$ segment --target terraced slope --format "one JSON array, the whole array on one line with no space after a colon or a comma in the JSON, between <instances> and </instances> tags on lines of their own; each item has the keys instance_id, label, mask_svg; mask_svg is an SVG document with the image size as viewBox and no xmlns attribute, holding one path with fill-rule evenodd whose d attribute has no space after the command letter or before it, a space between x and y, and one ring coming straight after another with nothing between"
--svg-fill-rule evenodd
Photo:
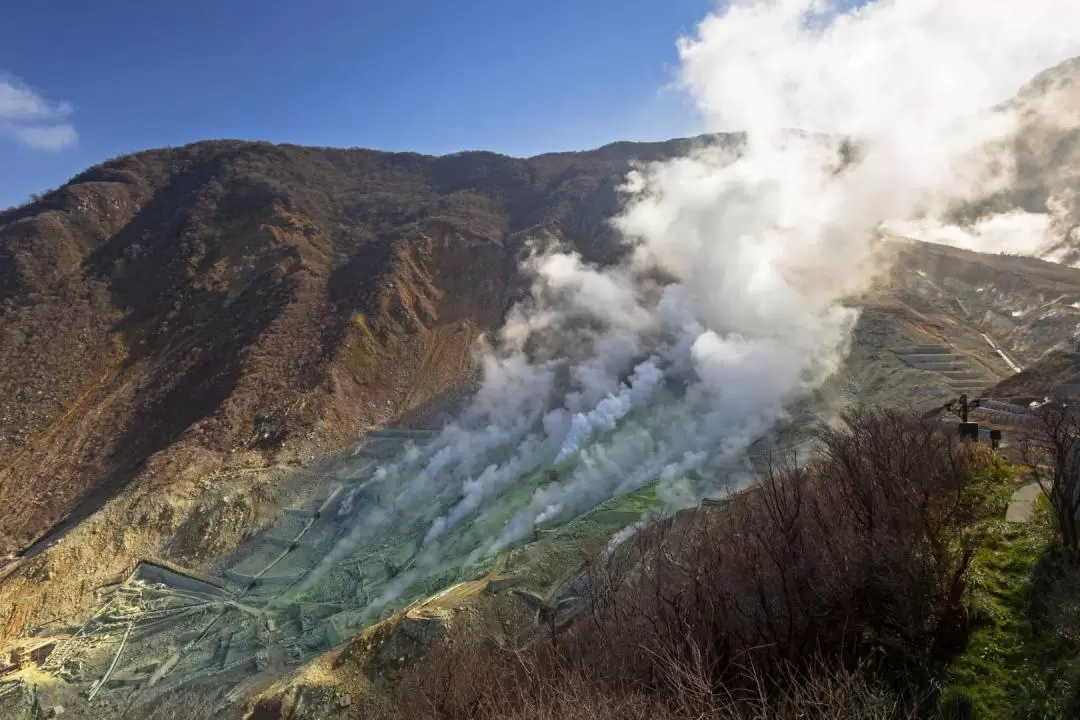
<instances>
[{"instance_id":1,"label":"terraced slope","mask_svg":"<svg viewBox=\"0 0 1080 720\"><path fill-rule=\"evenodd\" d=\"M892 351L902 360L913 368L926 373L934 373L943 377L951 390L958 394L965 393L975 393L985 388L993 380L985 374L976 371L963 355L959 355L949 348L939 345L921 345L917 346L896 348Z\"/></svg>"},{"instance_id":2,"label":"terraced slope","mask_svg":"<svg viewBox=\"0 0 1080 720\"><path fill-rule=\"evenodd\" d=\"M273 523L206 574L145 561L120 582L102 589L89 619L63 618L35 629L33 637L20 644L19 660L0 670L0 711L30 702L43 706L65 705L67 716L90 719L116 708L148 705L184 689L195 689L225 710L236 706L305 663L372 626L394 629L367 650L373 663L399 664L406 646L419 653L467 605L482 597L505 623L499 631L516 637L553 622L566 623L585 606L576 579L582 573L585 548L602 545L612 533L634 522L659 502L652 487L615 499L556 529L540 530L522 546L484 553L486 515L510 513L528 493L513 493L484 509L441 541L442 561L432 566L420 552L432 514L445 510L452 495L400 510L390 522L378 523L384 503L372 501L402 491L404 476L377 476L376 467L415 462L432 442L431 433L394 429L374 432L317 474L306 473L281 481L295 486L303 501L281 512Z\"/></svg>"}]
</instances>

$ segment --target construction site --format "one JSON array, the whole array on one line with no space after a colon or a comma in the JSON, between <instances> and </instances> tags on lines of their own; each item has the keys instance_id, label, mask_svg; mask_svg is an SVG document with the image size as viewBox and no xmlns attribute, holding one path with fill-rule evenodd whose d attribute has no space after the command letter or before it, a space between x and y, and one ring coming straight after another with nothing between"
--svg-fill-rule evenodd
<instances>
[{"instance_id":1,"label":"construction site","mask_svg":"<svg viewBox=\"0 0 1080 720\"><path fill-rule=\"evenodd\" d=\"M123 582L98 589L99 607L90 619L75 629L58 624L36 629L36 639L0 665L0 708L24 708L28 704L48 710L51 694L59 697L54 706L63 707L62 696L74 690L100 711L149 702L155 698L209 679L224 706L249 694L252 689L359 631L369 599L408 565L410 544L356 542L356 555L346 554L322 584L301 593L297 590L358 520L363 492L371 485L376 464L394 459L409 445L428 441L434 433L420 430L376 430L337 462L331 471L315 476L303 474L303 502L282 512L278 521L239 548L234 555L220 562L220 571L210 577L165 564L143 562ZM355 577L359 587L335 587L343 578ZM334 599L306 600L307 595Z\"/></svg>"},{"instance_id":2,"label":"construction site","mask_svg":"<svg viewBox=\"0 0 1080 720\"><path fill-rule=\"evenodd\" d=\"M422 545L432 520L458 500L455 490L413 505L396 497L403 487L394 481L415 471L429 453L433 430L386 429L369 432L361 443L318 468L285 480L297 501L271 524L218 563L215 573L197 573L168 563L144 561L121 582L97 589L98 606L89 619L75 626L60 621L35 629L6 662L0 659L0 717L24 717L29 709L46 717L67 707L67 716L90 717L147 705L184 689L201 688L222 708L233 706L299 666L397 611L475 579L479 588L511 592L518 606L532 614L562 601L563 615L580 604L571 588L582 569L574 551L586 535L599 541L633 522L658 502L652 487L603 504L554 534L537 528L528 549L486 554L485 542L550 474L538 473L509 496L445 533L435 550Z\"/></svg>"}]
</instances>

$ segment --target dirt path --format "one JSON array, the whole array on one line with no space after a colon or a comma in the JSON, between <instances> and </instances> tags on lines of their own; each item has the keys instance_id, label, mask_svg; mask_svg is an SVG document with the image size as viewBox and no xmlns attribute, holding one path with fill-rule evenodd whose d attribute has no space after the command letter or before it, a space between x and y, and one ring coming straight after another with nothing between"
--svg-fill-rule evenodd
<instances>
[{"instance_id":1,"label":"dirt path","mask_svg":"<svg viewBox=\"0 0 1080 720\"><path fill-rule=\"evenodd\" d=\"M1017 490L1011 497L1006 514L1006 522L1023 523L1029 522L1033 519L1035 503L1042 491L1038 483L1033 482Z\"/></svg>"}]
</instances>

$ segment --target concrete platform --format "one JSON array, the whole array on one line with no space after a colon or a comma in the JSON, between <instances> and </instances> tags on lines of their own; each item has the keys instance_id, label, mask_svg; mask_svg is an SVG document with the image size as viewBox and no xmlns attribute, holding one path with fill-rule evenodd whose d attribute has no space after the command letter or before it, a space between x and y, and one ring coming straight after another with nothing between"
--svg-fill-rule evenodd
<instances>
[{"instance_id":1,"label":"concrete platform","mask_svg":"<svg viewBox=\"0 0 1080 720\"><path fill-rule=\"evenodd\" d=\"M1015 492L1010 500L1006 515L1006 521L1016 523L1023 523L1030 522L1034 516L1035 504L1042 491L1038 483L1032 483L1021 488Z\"/></svg>"},{"instance_id":2,"label":"concrete platform","mask_svg":"<svg viewBox=\"0 0 1080 720\"><path fill-rule=\"evenodd\" d=\"M302 519L306 519L315 518L318 513L318 509L293 508L289 508L283 511L283 515L287 517Z\"/></svg>"},{"instance_id":3,"label":"concrete platform","mask_svg":"<svg viewBox=\"0 0 1080 720\"><path fill-rule=\"evenodd\" d=\"M247 577L255 576L280 557L287 547L282 547L272 544L263 544L252 553L235 565L227 569L232 573Z\"/></svg>"},{"instance_id":4,"label":"concrete platform","mask_svg":"<svg viewBox=\"0 0 1080 720\"><path fill-rule=\"evenodd\" d=\"M939 372L951 371L966 372L970 372L970 369L964 364L957 361L941 361L939 362L911 363L913 367L921 370Z\"/></svg>"},{"instance_id":5,"label":"concrete platform","mask_svg":"<svg viewBox=\"0 0 1080 720\"><path fill-rule=\"evenodd\" d=\"M241 574L231 570L225 571L230 580L247 589L254 580L256 586L248 592L276 592L286 588L296 580L294 576L285 577L279 576L263 576L257 579L250 575Z\"/></svg>"}]
</instances>

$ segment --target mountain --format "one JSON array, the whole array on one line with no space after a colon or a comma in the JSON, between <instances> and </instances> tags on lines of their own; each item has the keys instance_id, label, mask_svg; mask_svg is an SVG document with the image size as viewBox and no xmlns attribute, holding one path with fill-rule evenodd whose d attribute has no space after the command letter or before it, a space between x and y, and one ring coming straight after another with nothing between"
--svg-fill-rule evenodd
<instances>
[{"instance_id":1,"label":"mountain","mask_svg":"<svg viewBox=\"0 0 1080 720\"><path fill-rule=\"evenodd\" d=\"M281 529L302 501L343 502L333 489L353 461L348 449L369 429L395 425L422 433L455 408L476 380L472 352L479 337L501 326L506 312L526 290L518 259L529 243L567 242L592 263L611 263L623 252L608 221L619 210L619 188L632 165L681 155L702 142L740 143L734 135L653 143L618 143L595 150L518 159L481 151L444 156L216 141L125 156L94 167L32 203L0 213L0 508L0 608L0 644L78 618L72 632L139 566L150 584L164 572L181 572L194 586L229 572L256 587L260 577L235 570L252 557L272 560L294 545ZM861 402L921 408L1000 385L1023 367L1053 365L1080 329L1080 270L1038 259L977 253L893 237L882 245L886 271L871 291L850 301L862 311L846 366L823 387L811 412ZM1028 133L1016 140L1023 161L1016 186L957 213L1044 209L1051 198L1061 201L1056 221L1068 223L1077 166L1077 132L1040 110L1047 98L1075 98L1076 61L1039 77L1014 101L1028 109ZM565 555L576 542L599 542L643 511L631 497L631 507L601 507L602 522L585 518L565 536L545 536L517 556L518 571L563 591ZM369 573L388 585L413 551L413 537L388 549ZM403 447L399 431L365 440ZM455 613L454 597L439 596L439 612ZM469 602L496 603L473 585ZM309 508L305 533L322 518ZM354 630L355 615L334 628ZM484 568L496 582L504 568ZM1067 242L1055 254L1071 259Z\"/></svg>"},{"instance_id":2,"label":"mountain","mask_svg":"<svg viewBox=\"0 0 1080 720\"><path fill-rule=\"evenodd\" d=\"M618 251L606 222L617 206L616 188L632 160L652 160L685 151L689 141L641 145L617 144L589 153L557 154L522 160L482 152L443 157L232 142L210 142L128 156L91 169L36 202L0 214L0 497L0 554L20 551L72 512L82 517L138 478L266 464L291 464L341 447L365 427L396 421L452 392L466 379L470 347L479 334L498 326L515 292L516 255L530 232L542 228L567 238L590 260L609 261Z\"/></svg>"}]
</instances>

